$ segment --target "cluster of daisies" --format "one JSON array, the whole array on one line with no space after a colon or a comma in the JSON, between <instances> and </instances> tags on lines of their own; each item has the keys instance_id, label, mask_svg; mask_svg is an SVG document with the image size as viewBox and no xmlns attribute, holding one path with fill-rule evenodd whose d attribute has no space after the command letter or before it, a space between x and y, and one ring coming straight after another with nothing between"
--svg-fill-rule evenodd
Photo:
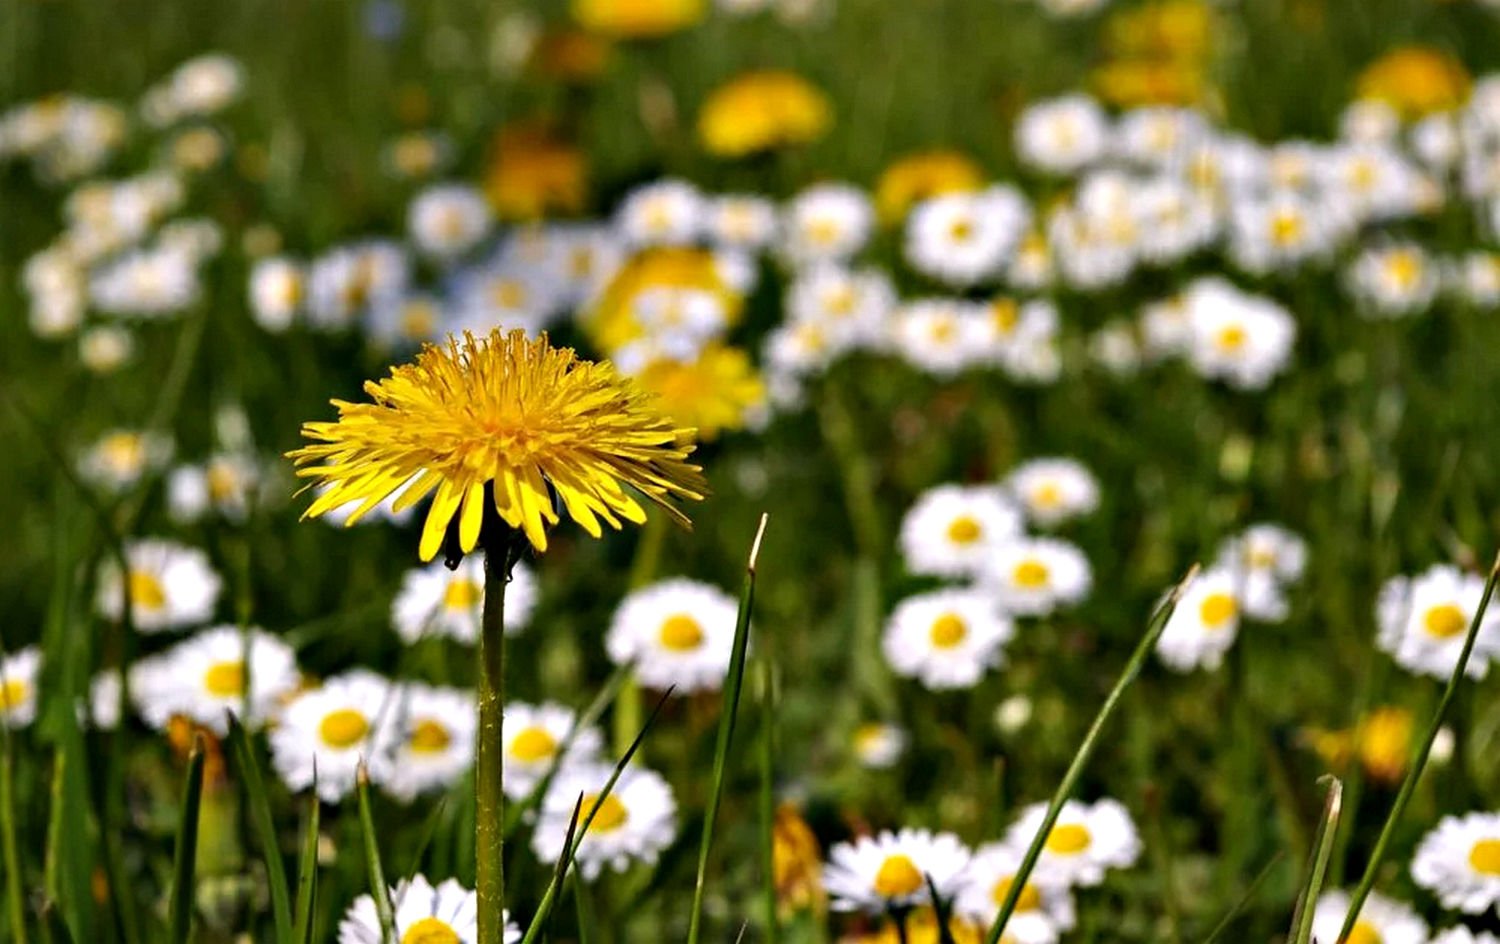
<instances>
[{"instance_id":1,"label":"cluster of daisies","mask_svg":"<svg viewBox=\"0 0 1500 944\"><path fill-rule=\"evenodd\" d=\"M938 907L968 924L988 928L1011 893L1025 853L1045 821L1046 803L1025 807L1001 839L970 849L954 835L918 829L885 832L832 846L822 876L833 909L891 916L902 922L913 907ZM1131 867L1141 855L1141 841L1128 811L1114 799L1102 799L1093 803L1068 801L1046 837L1037 864L1018 893L1006 939L1026 944L1052 944L1075 925L1074 890L1101 885L1111 870Z\"/></svg>"}]
</instances>

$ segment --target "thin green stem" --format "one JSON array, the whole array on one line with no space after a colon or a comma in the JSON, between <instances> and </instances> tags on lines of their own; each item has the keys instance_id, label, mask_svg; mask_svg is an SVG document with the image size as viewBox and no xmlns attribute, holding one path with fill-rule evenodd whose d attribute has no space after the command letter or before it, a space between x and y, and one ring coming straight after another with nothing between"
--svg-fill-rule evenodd
<instances>
[{"instance_id":1,"label":"thin green stem","mask_svg":"<svg viewBox=\"0 0 1500 944\"><path fill-rule=\"evenodd\" d=\"M478 904L479 944L504 944L504 888L503 865L504 825L503 763L504 659L504 596L510 568L508 544L489 541L485 550L485 589L481 629L475 781L476 799L476 885Z\"/></svg>"},{"instance_id":2,"label":"thin green stem","mask_svg":"<svg viewBox=\"0 0 1500 944\"><path fill-rule=\"evenodd\" d=\"M1307 881L1299 897L1293 920L1290 944L1310 944L1316 902L1324 886L1337 835L1342 806L1343 786L1339 779L1330 775L1326 778L1329 782L1323 811L1309 867Z\"/></svg>"},{"instance_id":3,"label":"thin green stem","mask_svg":"<svg viewBox=\"0 0 1500 944\"><path fill-rule=\"evenodd\" d=\"M1224 933L1255 896L1284 856L1284 852L1278 851L1262 868L1245 891L1204 940L1203 944L1215 944Z\"/></svg>"},{"instance_id":4,"label":"thin green stem","mask_svg":"<svg viewBox=\"0 0 1500 944\"><path fill-rule=\"evenodd\" d=\"M188 758L179 828L177 833L174 854L173 879L170 896L170 927L169 940L174 944L186 944L190 930L196 880L196 859L205 759L205 749L201 736L195 739Z\"/></svg>"},{"instance_id":5,"label":"thin green stem","mask_svg":"<svg viewBox=\"0 0 1500 944\"><path fill-rule=\"evenodd\" d=\"M25 902L16 834L14 801L12 733L8 725L0 720L0 740L3 744L3 754L0 758L0 843L3 847L3 859L6 873L5 886L11 939L18 944L26 944Z\"/></svg>"},{"instance_id":6,"label":"thin green stem","mask_svg":"<svg viewBox=\"0 0 1500 944\"><path fill-rule=\"evenodd\" d=\"M1195 564L1183 579L1176 585L1148 623L1148 628L1112 690L1105 700L1049 804L1044 817L1013 879L987 938L987 944L998 944L1006 926L1017 906L1020 895L1037 863L1045 843L1067 799L1071 796L1086 765L1100 741L1104 728L1115 712L1125 692L1139 674L1184 591L1196 575L1198 568Z\"/></svg>"},{"instance_id":7,"label":"thin green stem","mask_svg":"<svg viewBox=\"0 0 1500 944\"><path fill-rule=\"evenodd\" d=\"M1431 749L1463 679L1478 633L1500 577L1500 555L1496 556L1489 573L1481 599L1471 620L1462 650L1444 691L1438 707L1416 752L1380 834L1365 870L1351 898L1349 909L1337 940L1341 944L1347 940L1353 929L1363 904L1371 892L1392 836L1413 794L1430 755Z\"/></svg>"},{"instance_id":8,"label":"thin green stem","mask_svg":"<svg viewBox=\"0 0 1500 944\"><path fill-rule=\"evenodd\" d=\"M357 770L356 781L356 796L367 867L367 877L381 932L381 944L395 944L394 908L391 899L391 890L384 875L380 855L380 848L370 804L368 771L362 761Z\"/></svg>"},{"instance_id":9,"label":"thin green stem","mask_svg":"<svg viewBox=\"0 0 1500 944\"><path fill-rule=\"evenodd\" d=\"M774 781L776 740L776 680L773 662L763 658L757 664L762 697L763 716L759 758L759 795L760 839L763 876L762 900L764 915L764 938L767 944L778 944L780 936L777 895L774 869L775 817Z\"/></svg>"}]
</instances>

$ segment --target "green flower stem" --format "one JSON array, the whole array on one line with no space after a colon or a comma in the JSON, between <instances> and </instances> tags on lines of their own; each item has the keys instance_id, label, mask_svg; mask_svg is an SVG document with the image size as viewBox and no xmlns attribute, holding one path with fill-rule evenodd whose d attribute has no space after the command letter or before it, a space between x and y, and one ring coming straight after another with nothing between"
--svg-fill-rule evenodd
<instances>
[{"instance_id":1,"label":"green flower stem","mask_svg":"<svg viewBox=\"0 0 1500 944\"><path fill-rule=\"evenodd\" d=\"M504 647L503 611L505 591L510 569L509 550L505 543L490 542L485 548L485 584L480 643L480 675L478 689L478 723L475 774L476 806L476 881L479 927L479 944L504 944L504 890L503 867L504 817L503 773Z\"/></svg>"},{"instance_id":2,"label":"green flower stem","mask_svg":"<svg viewBox=\"0 0 1500 944\"><path fill-rule=\"evenodd\" d=\"M0 844L3 848L3 858L6 878L5 887L11 940L20 944L26 944L25 900L16 835L12 764L13 760L11 730L6 724L0 722Z\"/></svg>"}]
</instances>

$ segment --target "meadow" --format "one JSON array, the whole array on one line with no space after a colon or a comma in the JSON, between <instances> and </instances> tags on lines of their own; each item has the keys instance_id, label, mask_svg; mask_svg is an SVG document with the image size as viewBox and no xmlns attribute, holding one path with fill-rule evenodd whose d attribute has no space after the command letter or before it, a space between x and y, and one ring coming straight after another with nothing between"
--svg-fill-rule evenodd
<instances>
[{"instance_id":1,"label":"meadow","mask_svg":"<svg viewBox=\"0 0 1500 944\"><path fill-rule=\"evenodd\" d=\"M1500 5L1478 0L471 0L112 5L59 0L0 5L0 522L0 942L660 942L1497 944L1500 910L1500 609L1490 607L1500 535Z\"/></svg>"}]
</instances>

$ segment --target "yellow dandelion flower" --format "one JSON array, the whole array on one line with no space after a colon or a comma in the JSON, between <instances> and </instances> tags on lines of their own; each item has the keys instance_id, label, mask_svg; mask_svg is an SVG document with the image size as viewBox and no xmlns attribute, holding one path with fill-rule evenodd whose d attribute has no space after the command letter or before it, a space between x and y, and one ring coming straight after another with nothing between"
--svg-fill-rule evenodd
<instances>
[{"instance_id":1,"label":"yellow dandelion flower","mask_svg":"<svg viewBox=\"0 0 1500 944\"><path fill-rule=\"evenodd\" d=\"M547 526L559 522L554 496L574 521L598 538L601 519L618 530L622 519L642 523L646 514L624 486L629 486L685 525L688 518L670 503L670 498L701 499L707 490L699 467L686 461L694 447L692 430L676 427L663 417L639 388L618 376L611 365L581 360L572 349L552 347L545 336L531 341L521 331L493 332L486 338L451 338L445 347L428 345L413 363L392 368L390 377L364 385L374 403L333 402L340 414L336 422L306 422L302 435L314 443L289 453L299 467L298 474L328 487L303 515L311 518L351 503L359 503L350 524L405 487L395 504L399 511L434 493L420 541L420 558L432 560L456 517L459 547L466 553L475 549L488 504L508 526L520 530L537 550L547 549Z\"/></svg>"},{"instance_id":2,"label":"yellow dandelion flower","mask_svg":"<svg viewBox=\"0 0 1500 944\"><path fill-rule=\"evenodd\" d=\"M739 157L784 147L809 143L823 137L831 122L831 106L821 91L796 74L782 71L760 71L743 74L713 91L700 109L698 127L700 140L707 152L724 157Z\"/></svg>"},{"instance_id":3,"label":"yellow dandelion flower","mask_svg":"<svg viewBox=\"0 0 1500 944\"><path fill-rule=\"evenodd\" d=\"M553 212L572 214L582 210L587 189L588 171L586 158L577 147L557 136L544 126L531 123L522 123L501 130L496 137L484 184L486 196L500 219L528 221L539 219Z\"/></svg>"},{"instance_id":4,"label":"yellow dandelion flower","mask_svg":"<svg viewBox=\"0 0 1500 944\"><path fill-rule=\"evenodd\" d=\"M543 34L537 42L530 61L531 68L543 77L569 83L580 84L592 81L601 75L609 63L612 51L610 43L599 36L577 29L558 29Z\"/></svg>"},{"instance_id":5,"label":"yellow dandelion flower","mask_svg":"<svg viewBox=\"0 0 1500 944\"><path fill-rule=\"evenodd\" d=\"M1456 58L1440 50L1421 46L1408 46L1394 50L1375 61L1362 72L1357 81L1357 96L1385 102L1409 118L1416 118L1435 112L1456 109L1467 100L1471 82L1467 71Z\"/></svg>"},{"instance_id":6,"label":"yellow dandelion flower","mask_svg":"<svg viewBox=\"0 0 1500 944\"><path fill-rule=\"evenodd\" d=\"M657 408L674 422L696 429L700 438L706 440L714 438L723 430L736 430L744 427L747 410L764 403L765 387L745 351L717 344L706 347L695 361L682 361L670 358L659 358L648 364L634 379L648 392L655 395Z\"/></svg>"},{"instance_id":7,"label":"yellow dandelion flower","mask_svg":"<svg viewBox=\"0 0 1500 944\"><path fill-rule=\"evenodd\" d=\"M1094 70L1091 79L1100 99L1123 109L1150 105L1189 105L1203 101L1209 93L1203 70L1195 64L1172 61L1127 60L1106 62Z\"/></svg>"},{"instance_id":8,"label":"yellow dandelion flower","mask_svg":"<svg viewBox=\"0 0 1500 944\"><path fill-rule=\"evenodd\" d=\"M573 0L571 7L572 16L582 27L605 35L623 38L656 38L687 28L702 19L706 12L706 0Z\"/></svg>"},{"instance_id":9,"label":"yellow dandelion flower","mask_svg":"<svg viewBox=\"0 0 1500 944\"><path fill-rule=\"evenodd\" d=\"M914 911L907 917L905 932L901 932L894 923L888 923L880 931L857 939L868 944L939 944L943 940L937 917L932 909L924 907ZM955 944L981 944L986 938L985 929L961 917L951 916L948 923L948 931ZM1008 933L1001 938L1001 944L1017 944L1016 939Z\"/></svg>"},{"instance_id":10,"label":"yellow dandelion flower","mask_svg":"<svg viewBox=\"0 0 1500 944\"><path fill-rule=\"evenodd\" d=\"M1381 706L1370 711L1356 728L1330 731L1315 728L1307 733L1307 741L1326 763L1334 767L1342 767L1350 762L1351 754L1355 754L1366 773L1372 780L1388 784L1399 782L1405 773L1415 729L1414 719L1410 711L1398 706Z\"/></svg>"},{"instance_id":11,"label":"yellow dandelion flower","mask_svg":"<svg viewBox=\"0 0 1500 944\"><path fill-rule=\"evenodd\" d=\"M782 804L776 811L773 827L772 872L778 903L784 912L821 907L824 897L822 886L822 860L819 844L811 828L792 804Z\"/></svg>"},{"instance_id":12,"label":"yellow dandelion flower","mask_svg":"<svg viewBox=\"0 0 1500 944\"><path fill-rule=\"evenodd\" d=\"M726 327L734 326L741 314L744 299L725 280L713 253L703 249L683 247L657 247L637 253L616 273L585 319L585 329L599 350L612 352L644 335L645 330L638 318L637 302L646 292L660 289L690 291L709 295L719 304Z\"/></svg>"},{"instance_id":13,"label":"yellow dandelion flower","mask_svg":"<svg viewBox=\"0 0 1500 944\"><path fill-rule=\"evenodd\" d=\"M895 161L884 170L877 182L875 200L878 213L882 221L889 224L899 222L913 205L923 200L946 193L978 190L985 185L984 173L977 163L961 152L949 150L932 150L909 155Z\"/></svg>"}]
</instances>

